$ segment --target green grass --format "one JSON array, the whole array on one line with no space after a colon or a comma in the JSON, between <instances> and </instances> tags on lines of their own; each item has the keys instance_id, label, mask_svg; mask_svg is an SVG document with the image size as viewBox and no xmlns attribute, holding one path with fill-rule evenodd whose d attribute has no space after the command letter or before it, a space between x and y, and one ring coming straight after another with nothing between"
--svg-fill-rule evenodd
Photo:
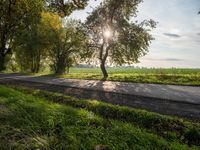
<instances>
[{"instance_id":1,"label":"green grass","mask_svg":"<svg viewBox=\"0 0 200 150\"><path fill-rule=\"evenodd\" d=\"M59 94L43 91L17 87L18 91L4 86L0 86L0 149L4 150L5 149L57 149L55 150L64 149L80 149L93 150L96 145L105 145L109 149L174 149L178 149L182 150L187 149L200 149L200 126L198 123L194 123L181 119L164 116L158 114L126 107L117 106L92 100L81 100Z\"/></svg>"},{"instance_id":2,"label":"green grass","mask_svg":"<svg viewBox=\"0 0 200 150\"><path fill-rule=\"evenodd\" d=\"M170 69L154 69L138 68L125 67L127 68L121 67L117 67L119 68L108 68L109 78L108 76L107 80L112 81L134 82L139 83L150 83L165 84L186 85L200 85L200 69L178 69L174 68ZM102 79L102 77L100 69L96 68L89 68L91 69L85 68L72 68L69 74L62 75L61 77L69 78L88 79L93 79L98 80Z\"/></svg>"},{"instance_id":3,"label":"green grass","mask_svg":"<svg viewBox=\"0 0 200 150\"><path fill-rule=\"evenodd\" d=\"M196 75L200 75L200 69L196 69L182 68L149 68L143 68L125 67L108 67L107 70L109 74L130 74L134 73L141 74L174 74L178 75L183 74ZM100 68L79 68L73 67L75 68L70 68L70 72L73 73L101 73L101 72Z\"/></svg>"}]
</instances>

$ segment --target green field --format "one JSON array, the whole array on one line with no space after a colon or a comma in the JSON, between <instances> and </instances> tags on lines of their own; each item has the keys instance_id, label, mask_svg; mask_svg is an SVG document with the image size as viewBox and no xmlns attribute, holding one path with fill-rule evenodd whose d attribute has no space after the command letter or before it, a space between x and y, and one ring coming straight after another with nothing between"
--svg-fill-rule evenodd
<instances>
[{"instance_id":1,"label":"green field","mask_svg":"<svg viewBox=\"0 0 200 150\"><path fill-rule=\"evenodd\" d=\"M166 84L187 85L200 85L200 69L178 69L174 68L168 69L152 69L142 68L122 67L118 67L116 68L108 68L109 78L108 76L107 80L114 81L134 82L139 83L151 83ZM90 79L101 80L102 78L101 72L99 68L71 68L69 74L62 75L61 77L69 78L86 79Z\"/></svg>"},{"instance_id":2,"label":"green field","mask_svg":"<svg viewBox=\"0 0 200 150\"><path fill-rule=\"evenodd\" d=\"M63 149L77 150L81 149L92 150L98 145L112 150L149 149L176 149L181 150L196 149L200 149L200 124L190 122L185 120L161 115L131 108L111 105L93 100L82 100L53 93L37 90L16 87L17 90L3 86L0 86L0 150L17 149L21 150L26 149L56 149L54 150Z\"/></svg>"}]
</instances>

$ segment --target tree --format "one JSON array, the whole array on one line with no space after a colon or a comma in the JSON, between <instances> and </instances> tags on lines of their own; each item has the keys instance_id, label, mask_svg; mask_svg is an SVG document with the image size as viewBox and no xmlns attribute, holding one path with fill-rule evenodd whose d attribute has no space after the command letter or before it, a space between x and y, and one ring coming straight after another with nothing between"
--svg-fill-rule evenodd
<instances>
[{"instance_id":1,"label":"tree","mask_svg":"<svg viewBox=\"0 0 200 150\"><path fill-rule=\"evenodd\" d=\"M18 34L23 30L29 26L29 22L34 20L38 18L34 16L39 16L41 9L42 11L43 4L43 0L1 0L0 3L0 71L4 70L6 68L5 63L6 58L8 54L12 53L12 49L11 44L13 41L14 37Z\"/></svg>"},{"instance_id":2,"label":"tree","mask_svg":"<svg viewBox=\"0 0 200 150\"><path fill-rule=\"evenodd\" d=\"M52 62L51 69L57 74L61 74L67 71L68 73L70 67L76 62L77 58L79 58L80 54L85 48L85 42L86 38L83 30L82 29L81 23L75 20L68 20L66 23L64 28L60 30L54 31L55 34L52 42L53 44L52 48L50 50L50 58Z\"/></svg>"},{"instance_id":3,"label":"tree","mask_svg":"<svg viewBox=\"0 0 200 150\"><path fill-rule=\"evenodd\" d=\"M87 34L90 39L88 45L88 54L93 58L95 57L99 59L100 63L100 67L102 71L104 80L108 77L108 74L105 67L108 57L111 62L121 65L124 64L128 64L138 62L138 58L145 55L148 51L148 47L150 42L153 38L149 33L150 29L154 28L156 24L153 20L148 20L150 21L145 20L141 23L135 22L131 22L129 18L136 16L137 11L137 7L141 0L124 0L122 1L108 0L103 2L100 6L95 9L87 19L85 25L87 32Z\"/></svg>"},{"instance_id":4,"label":"tree","mask_svg":"<svg viewBox=\"0 0 200 150\"><path fill-rule=\"evenodd\" d=\"M38 21L38 17L43 10L56 12L62 17L69 15L73 10L79 9L83 9L87 4L88 0L67 0L69 1L61 0L1 0L0 3L0 71L5 70L6 68L6 59L7 55L12 53L12 49L11 44L12 43L15 36L28 27L30 22L33 22L33 20Z\"/></svg>"},{"instance_id":5,"label":"tree","mask_svg":"<svg viewBox=\"0 0 200 150\"><path fill-rule=\"evenodd\" d=\"M47 53L47 46L48 46L45 42L46 39L43 39L42 35L40 34L43 34L39 32L38 27L41 24L37 23L39 24L33 24L29 26L30 27L22 31L20 35L16 37L15 42L15 51L16 59L20 67L21 71L26 72L38 73L41 67L42 63L41 63L42 61L45 57ZM45 26L42 27L45 28Z\"/></svg>"},{"instance_id":6,"label":"tree","mask_svg":"<svg viewBox=\"0 0 200 150\"><path fill-rule=\"evenodd\" d=\"M42 12L40 16L39 15L39 20L38 22L34 22L29 25L29 27L22 31L20 35L16 36L15 41L15 51L16 59L18 64L21 69L21 71L26 72L38 73L41 67L43 67L45 63L46 64L50 50L53 46L53 44L58 37L57 38L57 33L58 33L63 30L63 28L62 23L60 18L57 14L49 12Z\"/></svg>"}]
</instances>

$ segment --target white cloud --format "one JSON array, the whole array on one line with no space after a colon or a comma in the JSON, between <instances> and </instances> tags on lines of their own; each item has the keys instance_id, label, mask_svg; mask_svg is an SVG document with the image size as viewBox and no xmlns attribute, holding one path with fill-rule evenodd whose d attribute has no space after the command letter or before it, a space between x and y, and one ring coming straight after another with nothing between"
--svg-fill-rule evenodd
<instances>
[{"instance_id":1,"label":"white cloud","mask_svg":"<svg viewBox=\"0 0 200 150\"><path fill-rule=\"evenodd\" d=\"M145 0L143 4L140 5L139 9L139 13L138 15L140 20L147 18L151 18L159 22L156 29L151 33L155 38L151 45L149 50L150 50L149 54L145 57L141 59L141 65L147 66L164 67L200 67L200 62L199 58L200 54L200 36L196 33L200 33L200 17L197 13L199 9L200 4L200 0L192 0L188 1L178 0L163 1L157 0ZM172 58L172 55L174 59L186 60L184 61L173 62L167 61L159 61L159 59L168 58ZM175 34L181 36L178 38L176 38L164 35L163 33ZM157 59L157 62L154 60ZM149 58L146 60L145 58Z\"/></svg>"}]
</instances>

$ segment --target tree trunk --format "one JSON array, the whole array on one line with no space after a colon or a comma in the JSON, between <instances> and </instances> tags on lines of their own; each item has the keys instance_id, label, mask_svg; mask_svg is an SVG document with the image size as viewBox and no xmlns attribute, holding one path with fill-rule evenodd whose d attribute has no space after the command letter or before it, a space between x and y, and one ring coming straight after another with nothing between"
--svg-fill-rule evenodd
<instances>
[{"instance_id":1,"label":"tree trunk","mask_svg":"<svg viewBox=\"0 0 200 150\"><path fill-rule=\"evenodd\" d=\"M66 68L66 73L69 74L69 70L70 68L68 65Z\"/></svg>"},{"instance_id":2,"label":"tree trunk","mask_svg":"<svg viewBox=\"0 0 200 150\"><path fill-rule=\"evenodd\" d=\"M56 60L58 61L56 61L54 66L55 70L55 74L64 74L66 70L66 67L64 58L60 57L58 57L60 58Z\"/></svg>"},{"instance_id":3,"label":"tree trunk","mask_svg":"<svg viewBox=\"0 0 200 150\"><path fill-rule=\"evenodd\" d=\"M6 69L5 62L5 56L6 56L5 52L6 46L6 42L4 34L3 33L1 39L0 43L1 47L0 48L0 71L2 71Z\"/></svg>"},{"instance_id":4,"label":"tree trunk","mask_svg":"<svg viewBox=\"0 0 200 150\"><path fill-rule=\"evenodd\" d=\"M106 80L108 76L107 69L106 71L105 65L105 61L102 60L100 66L101 70L103 74L103 79L101 80Z\"/></svg>"},{"instance_id":5,"label":"tree trunk","mask_svg":"<svg viewBox=\"0 0 200 150\"><path fill-rule=\"evenodd\" d=\"M106 80L108 76L108 74L105 66L108 55L109 48L108 46L105 50L105 54L103 55L105 43L105 40L101 46L99 55L100 57L99 56L100 60L100 64L101 62L100 67L103 74L103 76L102 80Z\"/></svg>"},{"instance_id":6,"label":"tree trunk","mask_svg":"<svg viewBox=\"0 0 200 150\"><path fill-rule=\"evenodd\" d=\"M0 71L2 71L6 69L5 64L5 55L4 54L0 54Z\"/></svg>"}]
</instances>

